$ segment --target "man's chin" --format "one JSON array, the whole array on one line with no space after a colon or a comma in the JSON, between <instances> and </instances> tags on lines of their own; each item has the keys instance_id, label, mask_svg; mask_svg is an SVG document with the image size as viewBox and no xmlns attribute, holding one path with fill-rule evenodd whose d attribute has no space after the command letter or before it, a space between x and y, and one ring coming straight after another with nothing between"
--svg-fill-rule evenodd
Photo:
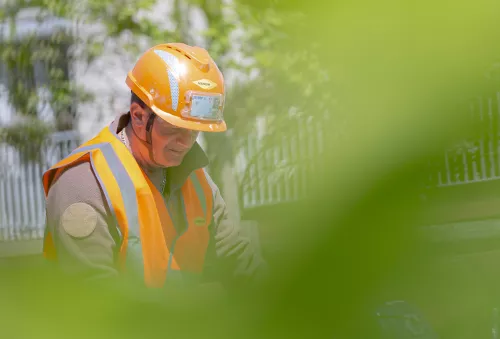
<instances>
[{"instance_id":1,"label":"man's chin","mask_svg":"<svg viewBox=\"0 0 500 339\"><path fill-rule=\"evenodd\" d=\"M180 165L182 163L180 162L169 162L166 167L175 167Z\"/></svg>"},{"instance_id":2,"label":"man's chin","mask_svg":"<svg viewBox=\"0 0 500 339\"><path fill-rule=\"evenodd\" d=\"M185 154L186 153L181 153L170 151L163 153L163 160L161 164L166 167L172 167L179 166L182 162L184 158Z\"/></svg>"},{"instance_id":3,"label":"man's chin","mask_svg":"<svg viewBox=\"0 0 500 339\"><path fill-rule=\"evenodd\" d=\"M163 162L163 165L166 167L172 167L179 166L182 162L183 157L173 157Z\"/></svg>"}]
</instances>

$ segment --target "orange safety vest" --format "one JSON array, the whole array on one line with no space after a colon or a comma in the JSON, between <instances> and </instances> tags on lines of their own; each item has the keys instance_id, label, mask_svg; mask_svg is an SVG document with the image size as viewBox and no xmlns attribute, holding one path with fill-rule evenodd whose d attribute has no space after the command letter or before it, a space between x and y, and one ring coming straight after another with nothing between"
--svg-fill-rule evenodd
<instances>
[{"instance_id":1,"label":"orange safety vest","mask_svg":"<svg viewBox=\"0 0 500 339\"><path fill-rule=\"evenodd\" d=\"M120 236L118 263L120 272L131 274L140 273L147 287L162 287L170 276L199 276L202 271L209 239L208 227L212 220L212 211L214 196L205 171L201 168L193 171L180 189L184 218L186 226L181 234L177 232L162 195L150 181L127 148L107 126L95 137L82 145L65 158L45 172L43 176L44 189L47 196L51 186L66 168L82 162L89 161L106 199L117 225ZM52 234L47 229L44 241L44 256L49 259L56 259L57 253Z\"/></svg>"}]
</instances>

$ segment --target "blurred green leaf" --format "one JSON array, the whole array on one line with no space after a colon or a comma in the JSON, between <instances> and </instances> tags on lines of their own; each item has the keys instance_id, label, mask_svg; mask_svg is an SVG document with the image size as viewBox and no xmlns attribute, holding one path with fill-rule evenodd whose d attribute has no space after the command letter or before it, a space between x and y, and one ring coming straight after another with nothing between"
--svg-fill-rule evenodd
<instances>
[{"instance_id":1,"label":"blurred green leaf","mask_svg":"<svg viewBox=\"0 0 500 339\"><path fill-rule=\"evenodd\" d=\"M53 130L53 127L37 119L26 119L26 120L9 126L0 128L0 141L12 146L19 150L24 161L36 161L41 160L41 148L50 134Z\"/></svg>"}]
</instances>

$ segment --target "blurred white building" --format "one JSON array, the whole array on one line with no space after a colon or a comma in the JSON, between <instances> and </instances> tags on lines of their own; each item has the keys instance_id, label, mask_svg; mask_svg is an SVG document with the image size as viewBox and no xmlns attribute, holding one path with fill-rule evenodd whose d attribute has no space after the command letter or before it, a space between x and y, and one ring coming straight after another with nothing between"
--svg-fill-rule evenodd
<instances>
[{"instance_id":1,"label":"blurred white building","mask_svg":"<svg viewBox=\"0 0 500 339\"><path fill-rule=\"evenodd\" d=\"M54 17L46 17L41 22L37 17L39 10L27 8L19 12L16 18L16 31L11 33L9 24L0 25L0 36L6 41L23 38L34 33L40 39L47 39L58 30L64 30L83 37L91 35L99 41L103 41L103 54L88 66L83 60L70 63L69 59L60 60L67 76L95 96L95 100L84 103L74 102L72 109L78 116L77 130L66 133L60 133L54 136L58 144L57 152L50 155L40 163L21 164L19 152L7 145L0 145L1 160L0 165L0 240L31 238L40 238L43 234L45 219L45 213L41 174L45 168L55 162L60 155L70 152L77 144L77 140L84 141L89 139L117 115L126 111L129 105L130 91L125 83L126 75L136 61L122 46L131 41L131 37L124 33L120 38L112 39L105 36L105 30L98 24L89 26ZM9 104L7 98L8 88L16 77L15 70L9 69L0 63L0 125L7 126L20 118ZM206 28L207 22L201 10L194 8L188 12L191 38L196 45L206 47L201 32ZM138 17L145 16L163 28L170 28L171 22L167 19L171 12L173 1L159 1L154 9L148 12L138 13ZM51 93L43 93L42 87L47 81L46 69L43 64L35 63L27 84L31 88L37 89L41 96L49 96ZM49 105L40 105L37 113L40 119L50 121L54 119L54 113ZM241 79L241 73L228 71L225 75L228 86L237 77ZM151 47L146 38L138 42L141 51ZM234 191L228 202L234 201L237 205L237 195ZM233 54L238 55L237 34ZM204 146L202 134L199 143Z\"/></svg>"}]
</instances>

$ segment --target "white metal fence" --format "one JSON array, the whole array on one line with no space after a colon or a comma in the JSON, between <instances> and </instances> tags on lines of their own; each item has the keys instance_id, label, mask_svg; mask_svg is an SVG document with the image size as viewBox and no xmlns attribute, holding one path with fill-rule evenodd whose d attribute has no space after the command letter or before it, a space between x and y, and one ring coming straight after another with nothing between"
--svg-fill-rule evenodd
<instances>
[{"instance_id":1,"label":"white metal fence","mask_svg":"<svg viewBox=\"0 0 500 339\"><path fill-rule=\"evenodd\" d=\"M467 140L453 149L448 150L444 153L442 158L434 161L431 165L433 168L433 175L429 180L429 186L443 187L491 181L500 179L500 91L491 97L479 99L471 104L470 110L471 116L471 128L478 132L475 138Z\"/></svg>"},{"instance_id":2,"label":"white metal fence","mask_svg":"<svg viewBox=\"0 0 500 339\"><path fill-rule=\"evenodd\" d=\"M243 145L236 162L237 171L240 173L241 179L240 187L242 199L242 208L252 208L260 206L291 202L309 196L310 187L308 177L314 167L320 165L325 143L324 138L325 134L323 120L305 117L287 125L287 130L278 137L272 136L269 145L264 145L265 140L258 135L252 134L248 136L246 144Z\"/></svg>"},{"instance_id":3,"label":"white metal fence","mask_svg":"<svg viewBox=\"0 0 500 339\"><path fill-rule=\"evenodd\" d=\"M42 173L52 165L63 158L78 146L78 135L76 131L56 132L44 145L34 145L40 148L38 160L23 160L23 153L6 144L0 144L0 241L36 239L43 237L45 222L45 201L42 180Z\"/></svg>"},{"instance_id":4,"label":"white metal fence","mask_svg":"<svg viewBox=\"0 0 500 339\"><path fill-rule=\"evenodd\" d=\"M308 190L307 175L310 174L313 166L322 166L321 158L324 151L325 124L320 120L308 119L299 121L297 126L287 126L279 138L273 136L273 145L263 145L258 135L250 135L246 144L242 147L237 164L238 171L244 174L241 180L242 207L245 209L286 202L292 202L308 196ZM500 180L500 91L489 97L479 99L471 103L470 112L470 129L478 132L475 137L464 141L456 147L448 150L436 159L429 159L430 175L423 186L430 187L442 187L476 183L496 180Z\"/></svg>"}]
</instances>

